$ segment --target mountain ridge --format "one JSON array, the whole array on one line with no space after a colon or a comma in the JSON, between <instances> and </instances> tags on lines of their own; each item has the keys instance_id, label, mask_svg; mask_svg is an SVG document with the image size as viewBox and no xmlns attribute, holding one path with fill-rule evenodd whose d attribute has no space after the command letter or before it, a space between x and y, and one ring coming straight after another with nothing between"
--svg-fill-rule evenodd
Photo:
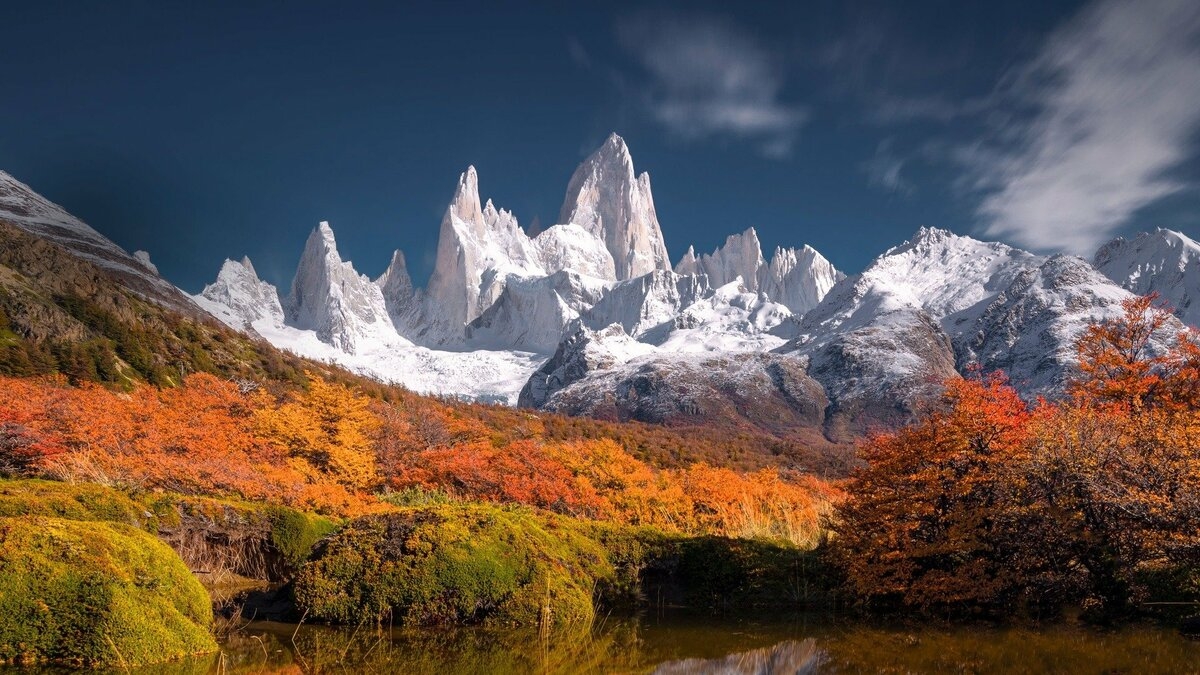
<instances>
[{"instance_id":1,"label":"mountain ridge","mask_svg":"<svg viewBox=\"0 0 1200 675\"><path fill-rule=\"evenodd\" d=\"M1130 294L1156 292L1174 305L1180 329L1200 319L1191 299L1200 293L1200 243L1164 229L1106 243L1091 262L1070 256L1044 256L934 228L921 228L908 240L885 251L861 272L847 277L811 246L777 247L768 260L753 227L731 235L711 253L697 255L693 246L673 267L667 260L647 174L637 174L628 147L615 133L574 171L564 202L562 221L529 236L510 212L480 197L478 174L472 166L461 174L441 221L437 261L424 287L413 283L403 250L395 250L384 272L372 280L341 257L331 224L322 221L311 231L287 294L259 278L250 259L226 260L214 282L190 297L163 280L144 251L130 254L7 174L0 173L0 219L101 266L139 297L193 316L211 315L229 327L299 356L339 364L355 373L422 392L613 418L686 425L714 416L757 427L812 429L835 441L906 421L950 379L974 370L1004 369L1024 396L1056 395L1074 368L1074 341L1089 323L1114 317ZM751 404L757 398L773 417L768 423Z\"/></svg>"}]
</instances>

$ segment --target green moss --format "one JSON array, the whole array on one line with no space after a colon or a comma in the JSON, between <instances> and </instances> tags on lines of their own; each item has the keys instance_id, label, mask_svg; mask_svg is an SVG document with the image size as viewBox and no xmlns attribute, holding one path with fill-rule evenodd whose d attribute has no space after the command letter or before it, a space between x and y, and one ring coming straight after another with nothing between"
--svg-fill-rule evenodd
<instances>
[{"instance_id":1,"label":"green moss","mask_svg":"<svg viewBox=\"0 0 1200 675\"><path fill-rule=\"evenodd\" d=\"M291 576L308 557L317 542L337 529L338 523L330 519L279 505L163 493L143 493L135 495L93 484L76 484L34 479L0 480L0 517L43 516L79 521L102 521L128 524L161 536L188 553L188 561L198 569L228 569L244 576L278 581Z\"/></svg>"},{"instance_id":2,"label":"green moss","mask_svg":"<svg viewBox=\"0 0 1200 675\"><path fill-rule=\"evenodd\" d=\"M158 531L160 514L155 512L153 505L136 501L123 492L93 484L71 484L55 481L25 479L21 480L0 480L0 517L27 516L45 516L80 521L103 521L129 524L151 532Z\"/></svg>"},{"instance_id":3,"label":"green moss","mask_svg":"<svg viewBox=\"0 0 1200 675\"><path fill-rule=\"evenodd\" d=\"M492 623L527 625L566 625L590 621L594 617L593 592L617 575L601 545L586 533L578 520L537 514L527 509L479 505L443 505L357 519L325 543L296 578L295 593L298 608L314 619L339 623L380 622L390 618L398 623L421 624L458 623Z\"/></svg>"},{"instance_id":4,"label":"green moss","mask_svg":"<svg viewBox=\"0 0 1200 675\"><path fill-rule=\"evenodd\" d=\"M266 509L270 524L270 540L275 549L280 553L287 565L296 570L307 560L313 549L320 540L338 529L338 524L327 518L301 512L291 508L282 506L271 506Z\"/></svg>"},{"instance_id":5,"label":"green moss","mask_svg":"<svg viewBox=\"0 0 1200 675\"><path fill-rule=\"evenodd\" d=\"M176 554L165 543L129 525L26 516L0 518L0 659L22 661L49 660L93 664L130 665L156 663L188 655L215 651L216 645L209 632L212 616L209 597Z\"/></svg>"}]
</instances>

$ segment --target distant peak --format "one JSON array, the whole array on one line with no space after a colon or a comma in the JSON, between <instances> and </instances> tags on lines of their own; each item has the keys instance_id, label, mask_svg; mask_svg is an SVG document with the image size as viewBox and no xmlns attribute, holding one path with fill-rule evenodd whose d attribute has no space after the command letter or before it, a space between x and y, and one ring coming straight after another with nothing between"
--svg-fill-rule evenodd
<instances>
[{"instance_id":1,"label":"distant peak","mask_svg":"<svg viewBox=\"0 0 1200 675\"><path fill-rule=\"evenodd\" d=\"M611 133L604 143L591 155L593 159L604 161L616 161L629 169L630 178L637 179L633 174L633 164L631 155L628 147L624 139L616 133Z\"/></svg>"},{"instance_id":2,"label":"distant peak","mask_svg":"<svg viewBox=\"0 0 1200 675\"><path fill-rule=\"evenodd\" d=\"M749 240L757 242L759 241L755 227L749 227L740 233L728 236L726 241L727 245L731 242L739 240Z\"/></svg>"},{"instance_id":3,"label":"distant peak","mask_svg":"<svg viewBox=\"0 0 1200 675\"><path fill-rule=\"evenodd\" d=\"M249 258L245 256L239 261L227 258L224 262L218 275L218 280L223 280L240 279L247 276L257 279L257 274Z\"/></svg>"}]
</instances>

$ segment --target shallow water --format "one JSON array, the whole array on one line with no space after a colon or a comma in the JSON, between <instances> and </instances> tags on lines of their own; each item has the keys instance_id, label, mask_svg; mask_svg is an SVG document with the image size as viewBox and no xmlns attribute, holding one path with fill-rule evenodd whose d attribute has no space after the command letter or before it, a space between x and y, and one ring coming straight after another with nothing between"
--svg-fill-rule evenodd
<instances>
[{"instance_id":1,"label":"shallow water","mask_svg":"<svg viewBox=\"0 0 1200 675\"><path fill-rule=\"evenodd\" d=\"M582 673L653 673L663 675L738 673L765 675L808 673L1200 673L1200 642L1187 640L1172 629L1154 626L1129 626L1110 631L1070 626L1032 628L954 627L885 627L810 617L762 620L677 616L645 616L635 619L609 619L590 630L568 630L541 637L536 631L475 628L379 631L372 629L351 630L261 622L249 624L225 642L219 655L144 670L118 671L172 675L206 675L216 673L312 674L323 673L410 673L419 674L478 673L554 675ZM21 669L21 673L59 673L60 669Z\"/></svg>"}]
</instances>

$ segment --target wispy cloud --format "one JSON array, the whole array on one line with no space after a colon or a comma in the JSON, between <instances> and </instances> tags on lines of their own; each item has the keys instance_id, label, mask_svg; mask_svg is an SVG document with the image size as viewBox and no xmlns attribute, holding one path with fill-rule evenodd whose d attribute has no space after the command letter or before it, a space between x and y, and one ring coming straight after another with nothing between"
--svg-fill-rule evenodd
<instances>
[{"instance_id":1,"label":"wispy cloud","mask_svg":"<svg viewBox=\"0 0 1200 675\"><path fill-rule=\"evenodd\" d=\"M1200 122L1200 4L1193 0L1100 0L1050 36L1033 62L1011 73L1004 85L1013 117L991 138L958 153L973 172L974 187L986 191L977 211L986 235L1007 238L1031 248L1089 254L1144 206L1187 186L1168 173L1189 156Z\"/></svg>"},{"instance_id":2,"label":"wispy cloud","mask_svg":"<svg viewBox=\"0 0 1200 675\"><path fill-rule=\"evenodd\" d=\"M914 191L913 185L901 174L907 160L893 151L894 138L887 138L879 143L874 156L862 163L862 169L867 175L869 183L890 192L908 195Z\"/></svg>"},{"instance_id":3,"label":"wispy cloud","mask_svg":"<svg viewBox=\"0 0 1200 675\"><path fill-rule=\"evenodd\" d=\"M690 140L719 136L728 136L752 142L767 156L782 157L789 154L809 113L803 106L781 100L784 75L781 65L764 46L732 24L710 17L688 17L671 14L639 14L619 22L618 37L621 45L644 69L647 76L642 91L646 108L660 124L681 138Z\"/></svg>"}]
</instances>

